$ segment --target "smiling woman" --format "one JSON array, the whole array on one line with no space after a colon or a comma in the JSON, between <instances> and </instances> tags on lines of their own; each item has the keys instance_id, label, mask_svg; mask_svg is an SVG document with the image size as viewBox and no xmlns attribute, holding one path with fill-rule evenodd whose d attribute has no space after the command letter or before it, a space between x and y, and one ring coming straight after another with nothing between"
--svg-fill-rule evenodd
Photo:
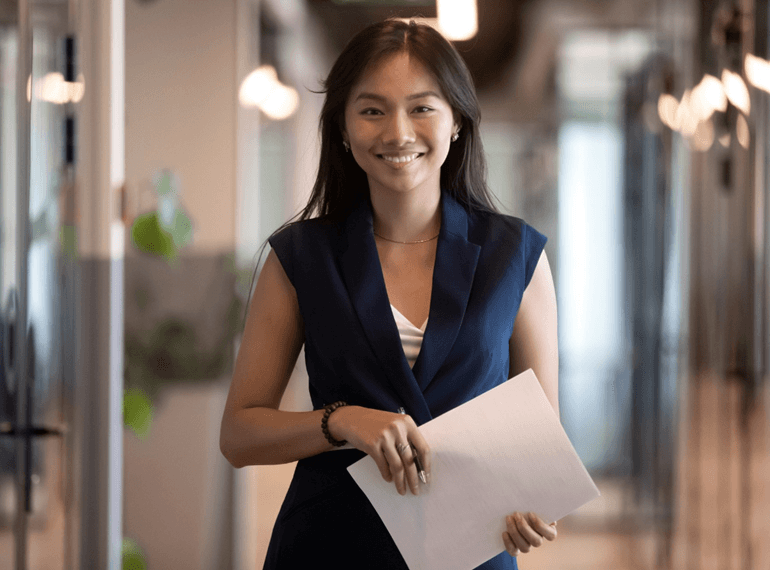
<instances>
[{"instance_id":1,"label":"smiling woman","mask_svg":"<svg viewBox=\"0 0 770 570\"><path fill-rule=\"evenodd\" d=\"M417 427L504 382L511 376L532 367L558 414L555 294L544 246L547 238L522 220L497 211L485 181L485 160L479 136L479 107L470 75L457 51L439 33L427 26L387 19L358 33L339 56L324 84L326 96L321 116L321 153L317 181L299 222L282 225L268 240L273 248L257 281L222 422L221 451L234 466L299 462L273 531L264 569L307 568L337 543L331 562L339 569L407 569L406 562L374 509L345 468L369 454L385 480L414 502L431 479L431 448ZM534 513L518 513L512 504L507 518L496 521L500 554L478 565L478 570L517 570L517 555L556 537L555 523L548 524ZM285 412L277 409L304 342L313 412Z\"/></svg>"}]
</instances>

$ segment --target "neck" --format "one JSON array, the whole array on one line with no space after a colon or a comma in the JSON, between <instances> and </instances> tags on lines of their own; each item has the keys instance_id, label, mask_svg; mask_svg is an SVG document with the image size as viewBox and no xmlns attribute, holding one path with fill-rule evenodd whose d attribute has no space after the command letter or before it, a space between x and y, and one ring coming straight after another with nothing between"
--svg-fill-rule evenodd
<instances>
[{"instance_id":1,"label":"neck","mask_svg":"<svg viewBox=\"0 0 770 570\"><path fill-rule=\"evenodd\" d=\"M432 238L439 233L441 225L440 190L428 195L412 192L403 194L391 193L386 194L374 192L370 192L373 220L373 229L375 233L390 239L402 242L409 242Z\"/></svg>"}]
</instances>

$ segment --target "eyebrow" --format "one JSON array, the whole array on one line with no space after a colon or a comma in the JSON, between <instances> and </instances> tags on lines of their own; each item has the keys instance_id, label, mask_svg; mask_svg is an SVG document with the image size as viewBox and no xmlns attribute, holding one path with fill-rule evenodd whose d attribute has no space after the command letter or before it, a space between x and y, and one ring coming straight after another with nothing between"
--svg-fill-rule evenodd
<instances>
[{"instance_id":1,"label":"eyebrow","mask_svg":"<svg viewBox=\"0 0 770 570\"><path fill-rule=\"evenodd\" d=\"M386 101L385 97L374 93L362 92L357 96L356 101L363 99L370 99L382 102ZM407 100L412 100L431 96L433 97L440 98L440 96L435 92L431 90L413 94L407 96Z\"/></svg>"}]
</instances>

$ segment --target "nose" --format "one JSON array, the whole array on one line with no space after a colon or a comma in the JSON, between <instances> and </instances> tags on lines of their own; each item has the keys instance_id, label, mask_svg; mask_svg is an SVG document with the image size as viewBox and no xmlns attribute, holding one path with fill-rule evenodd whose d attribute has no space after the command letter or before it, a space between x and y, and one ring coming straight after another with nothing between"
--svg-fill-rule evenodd
<instances>
[{"instance_id":1,"label":"nose","mask_svg":"<svg viewBox=\"0 0 770 570\"><path fill-rule=\"evenodd\" d=\"M398 111L391 114L385 122L384 129L382 136L383 144L390 146L396 146L401 147L413 143L415 139L414 131L411 119L405 111Z\"/></svg>"}]
</instances>

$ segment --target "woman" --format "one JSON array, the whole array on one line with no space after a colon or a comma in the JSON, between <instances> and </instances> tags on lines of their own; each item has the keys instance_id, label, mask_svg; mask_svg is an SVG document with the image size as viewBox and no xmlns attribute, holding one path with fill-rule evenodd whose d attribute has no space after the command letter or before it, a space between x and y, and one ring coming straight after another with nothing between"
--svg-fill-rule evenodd
<instances>
[{"instance_id":1,"label":"woman","mask_svg":"<svg viewBox=\"0 0 770 570\"><path fill-rule=\"evenodd\" d=\"M322 145L318 176L311 197L298 222L281 227L268 240L272 248L256 283L222 423L221 450L234 467L299 461L270 542L265 568L303 568L317 563L321 554L338 568L405 569L406 564L375 511L345 469L368 453L401 496L430 483L431 450L416 427L492 388L521 371L532 367L558 415L556 311L552 277L543 247L546 238L519 219L501 214L491 203L485 180L485 162L478 130L479 109L471 77L459 54L439 33L427 26L389 20L370 26L354 37L339 57L324 84L326 97L321 116ZM500 541L501 553L477 568L517 569L516 556L556 537L555 523L547 525L535 513L511 513ZM313 412L284 412L277 409L304 342ZM422 483L417 460L428 477Z\"/></svg>"}]
</instances>

